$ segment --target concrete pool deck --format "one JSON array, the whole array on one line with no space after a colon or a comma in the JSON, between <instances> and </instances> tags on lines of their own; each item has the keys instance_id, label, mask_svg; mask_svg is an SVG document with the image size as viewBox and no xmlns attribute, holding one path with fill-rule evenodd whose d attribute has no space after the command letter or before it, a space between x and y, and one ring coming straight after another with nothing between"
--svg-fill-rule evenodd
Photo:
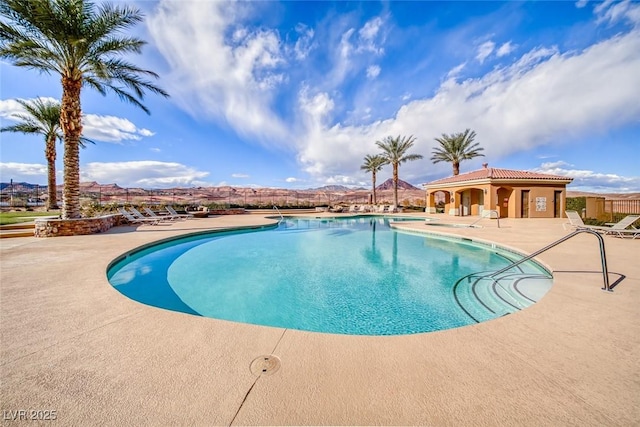
<instances>
[{"instance_id":1,"label":"concrete pool deck","mask_svg":"<svg viewBox=\"0 0 640 427\"><path fill-rule=\"evenodd\" d=\"M37 239L32 236L0 240L0 403L3 424L12 425L18 411L25 410L25 418L54 410L58 425L400 425L467 426L490 425L531 425L628 426L640 424L640 240L605 237L611 283L618 281L613 292L604 292L596 237L582 234L542 254L538 259L554 270L554 286L540 302L518 313L476 325L425 334L383 337L332 335L222 321L158 309L128 299L113 288L106 279L107 264L122 253L152 241L197 230L273 222L258 215L236 215L184 221L165 226L118 227L97 235ZM399 226L486 240L532 252L567 234L560 219L502 219L498 229L495 220L481 220L482 228L457 228L431 227L421 222ZM253 359L267 355L278 356L281 368L269 375L255 376L250 369ZM459 218L437 215L444 222L471 222L473 218Z\"/></svg>"}]
</instances>

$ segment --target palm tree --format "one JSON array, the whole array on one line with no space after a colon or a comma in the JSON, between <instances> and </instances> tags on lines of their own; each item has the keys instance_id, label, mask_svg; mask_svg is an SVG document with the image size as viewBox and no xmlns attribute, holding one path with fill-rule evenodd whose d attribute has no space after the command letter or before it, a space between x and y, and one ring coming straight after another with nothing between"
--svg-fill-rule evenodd
<instances>
[{"instance_id":1,"label":"palm tree","mask_svg":"<svg viewBox=\"0 0 640 427\"><path fill-rule=\"evenodd\" d=\"M442 161L451 162L453 167L453 174L454 176L459 174L460 161L469 159L485 155L479 152L485 149L479 146L479 143L472 144L476 135L475 131L466 128L465 132L448 135L443 133L441 138L434 138L441 146L433 150L431 159L434 164Z\"/></svg>"},{"instance_id":2,"label":"palm tree","mask_svg":"<svg viewBox=\"0 0 640 427\"><path fill-rule=\"evenodd\" d=\"M140 53L145 42L135 37L118 35L142 20L142 14L135 8L105 4L96 7L90 0L0 0L0 14L4 19L0 24L0 57L11 61L17 66L31 68L47 74L55 73L61 76L62 94L60 123L64 137L64 159L63 207L62 218L80 218L80 190L79 149L82 130L80 96L82 87L86 85L104 95L111 90L121 99L139 107L149 114L148 109L141 103L146 89L166 97L166 92L143 78L148 77L158 78L157 73L142 69L122 59L121 56L133 53Z\"/></svg>"},{"instance_id":3,"label":"palm tree","mask_svg":"<svg viewBox=\"0 0 640 427\"><path fill-rule=\"evenodd\" d=\"M22 121L14 125L1 128L0 132L15 132L27 134L35 134L44 136L45 140L45 156L47 163L47 181L48 197L46 209L49 210L58 209L57 200L56 167L55 162L57 153L55 143L57 138L62 141L63 137L61 132L60 123L60 103L50 100L44 100L39 98L30 101L16 100L25 109L25 114L17 114L12 117ZM83 148L86 143L94 143L90 140L81 136L80 140L80 144Z\"/></svg>"},{"instance_id":4,"label":"palm tree","mask_svg":"<svg viewBox=\"0 0 640 427\"><path fill-rule=\"evenodd\" d=\"M364 163L359 169L372 173L373 202L374 206L377 203L376 198L376 177L377 173L381 170L383 166L387 164L387 160L379 154L377 155L366 155L364 159Z\"/></svg>"},{"instance_id":5,"label":"palm tree","mask_svg":"<svg viewBox=\"0 0 640 427\"><path fill-rule=\"evenodd\" d=\"M423 158L423 155L413 154L407 154L407 151L413 146L415 139L413 136L405 137L398 136L395 138L388 136L381 141L376 141L376 145L384 152L381 155L389 165L390 163L393 167L394 200L395 205L398 206L398 196L397 192L398 188L398 172L399 164L409 161L417 160Z\"/></svg>"}]
</instances>

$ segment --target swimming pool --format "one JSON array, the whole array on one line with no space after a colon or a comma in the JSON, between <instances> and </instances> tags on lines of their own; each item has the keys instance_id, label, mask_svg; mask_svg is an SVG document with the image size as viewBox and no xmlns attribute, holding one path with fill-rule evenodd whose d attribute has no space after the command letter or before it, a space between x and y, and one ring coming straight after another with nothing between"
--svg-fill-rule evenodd
<instances>
[{"instance_id":1,"label":"swimming pool","mask_svg":"<svg viewBox=\"0 0 640 427\"><path fill-rule=\"evenodd\" d=\"M407 233L390 229L389 218L377 216L352 218L286 218L278 226L186 236L133 251L113 262L107 273L110 283L124 295L143 303L166 309L225 320L318 332L361 335L396 335L435 331L469 325L514 312L538 300L550 286L550 274L536 263L524 263L506 283L498 283L498 292L494 280L486 280L483 273L497 270L509 264L517 254L468 241Z\"/></svg>"}]
</instances>

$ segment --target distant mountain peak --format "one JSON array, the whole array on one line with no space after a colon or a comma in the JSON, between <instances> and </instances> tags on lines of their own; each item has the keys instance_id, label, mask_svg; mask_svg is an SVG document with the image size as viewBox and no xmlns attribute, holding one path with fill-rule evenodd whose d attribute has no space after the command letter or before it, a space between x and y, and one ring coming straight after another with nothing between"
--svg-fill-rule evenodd
<instances>
[{"instance_id":1,"label":"distant mountain peak","mask_svg":"<svg viewBox=\"0 0 640 427\"><path fill-rule=\"evenodd\" d=\"M311 190L324 191L348 191L352 190L351 188L341 185L327 185L325 186L311 189Z\"/></svg>"},{"instance_id":2,"label":"distant mountain peak","mask_svg":"<svg viewBox=\"0 0 640 427\"><path fill-rule=\"evenodd\" d=\"M393 190L394 186L393 185L393 180L394 179L390 178L378 186L377 185L376 190ZM413 190L420 190L420 189L404 181L399 179L398 182L398 189Z\"/></svg>"}]
</instances>

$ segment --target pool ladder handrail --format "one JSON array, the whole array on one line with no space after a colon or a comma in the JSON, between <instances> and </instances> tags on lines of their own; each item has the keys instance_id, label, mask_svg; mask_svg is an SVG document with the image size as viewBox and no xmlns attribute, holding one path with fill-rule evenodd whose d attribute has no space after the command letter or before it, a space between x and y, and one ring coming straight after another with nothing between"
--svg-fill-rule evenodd
<instances>
[{"instance_id":1,"label":"pool ladder handrail","mask_svg":"<svg viewBox=\"0 0 640 427\"><path fill-rule=\"evenodd\" d=\"M495 218L497 222L497 228L500 228L500 221L499 223L500 216L499 212L496 210L483 210L482 215L481 213L480 218L475 221L468 226L471 227L483 219L487 218L491 218L491 214L496 214ZM489 216L485 215L485 212L489 213Z\"/></svg>"},{"instance_id":2,"label":"pool ladder handrail","mask_svg":"<svg viewBox=\"0 0 640 427\"><path fill-rule=\"evenodd\" d=\"M273 209L277 211L276 212L280 215L280 219L278 223L282 222L283 220L284 222L284 218L282 214L276 205L273 205Z\"/></svg>"},{"instance_id":3,"label":"pool ladder handrail","mask_svg":"<svg viewBox=\"0 0 640 427\"><path fill-rule=\"evenodd\" d=\"M612 292L609 281L607 264L604 240L601 234L591 229L578 229L558 240L553 242L524 258L520 259L501 269L492 273L487 276L492 278L509 270L514 267L526 262L542 253L579 234L585 232L596 236L599 241L599 245L604 283L604 287L600 289L610 292Z\"/></svg>"}]
</instances>

